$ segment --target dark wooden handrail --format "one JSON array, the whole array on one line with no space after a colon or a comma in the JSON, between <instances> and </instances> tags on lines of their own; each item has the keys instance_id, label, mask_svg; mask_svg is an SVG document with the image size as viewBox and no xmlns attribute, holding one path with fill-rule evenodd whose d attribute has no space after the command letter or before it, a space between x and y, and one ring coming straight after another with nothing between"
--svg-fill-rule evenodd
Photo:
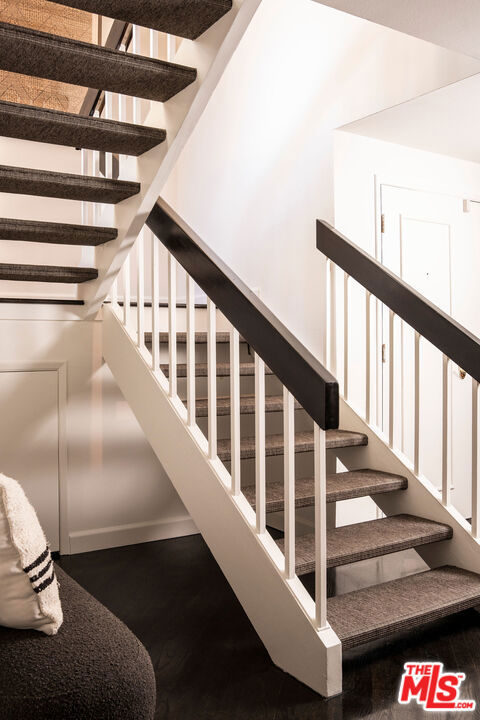
<instances>
[{"instance_id":1,"label":"dark wooden handrail","mask_svg":"<svg viewBox=\"0 0 480 720\"><path fill-rule=\"evenodd\" d=\"M180 264L265 362L320 427L325 430L338 428L339 416L339 394L337 381L309 351L300 343L248 287L204 244L163 199L159 199L146 222L148 226Z\"/></svg>"},{"instance_id":2,"label":"dark wooden handrail","mask_svg":"<svg viewBox=\"0 0 480 720\"><path fill-rule=\"evenodd\" d=\"M111 49L118 50L121 45L130 24L117 20L115 20L112 25L105 43L104 47ZM94 113L100 100L103 90L89 88L87 91L78 115L87 116L92 116Z\"/></svg>"},{"instance_id":3,"label":"dark wooden handrail","mask_svg":"<svg viewBox=\"0 0 480 720\"><path fill-rule=\"evenodd\" d=\"M328 223L317 220L317 249L388 307L397 315L444 354L476 380L480 383L480 340L473 334L436 306L432 304L405 282L351 242Z\"/></svg>"}]
</instances>

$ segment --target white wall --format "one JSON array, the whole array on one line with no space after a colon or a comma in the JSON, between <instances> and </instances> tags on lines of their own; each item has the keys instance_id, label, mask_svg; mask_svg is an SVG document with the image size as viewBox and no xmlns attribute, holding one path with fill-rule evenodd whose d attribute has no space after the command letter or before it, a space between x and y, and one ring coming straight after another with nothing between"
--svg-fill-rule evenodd
<instances>
[{"instance_id":1,"label":"white wall","mask_svg":"<svg viewBox=\"0 0 480 720\"><path fill-rule=\"evenodd\" d=\"M0 371L66 364L67 383L66 442L67 464L65 486L68 496L68 534L71 553L186 534L196 530L108 369L102 362L102 323L54 319L49 320L17 319L22 313L27 317L26 311L18 306L3 306L0 322ZM16 397L1 408L2 414L15 413ZM54 317L55 309L36 310L39 315Z\"/></svg>"},{"instance_id":2,"label":"white wall","mask_svg":"<svg viewBox=\"0 0 480 720\"><path fill-rule=\"evenodd\" d=\"M0 164L3 165L79 174L81 173L81 153L74 149L46 144L0 137ZM5 193L0 193L0 217L50 222L81 223L81 202ZM0 263L15 263L76 266L89 263L82 263L82 248L76 247L0 240ZM7 281L0 281L0 297L58 297L75 299L77 295L77 285L68 285L37 283L18 283ZM87 251L85 258L92 254Z\"/></svg>"},{"instance_id":3,"label":"white wall","mask_svg":"<svg viewBox=\"0 0 480 720\"><path fill-rule=\"evenodd\" d=\"M206 242L252 287L259 288L262 298L314 353L322 351L321 321L323 305L322 261L315 247L315 218L334 220L333 161L333 130L339 126L478 71L480 63L307 0L264 0L178 163L164 196Z\"/></svg>"}]
</instances>

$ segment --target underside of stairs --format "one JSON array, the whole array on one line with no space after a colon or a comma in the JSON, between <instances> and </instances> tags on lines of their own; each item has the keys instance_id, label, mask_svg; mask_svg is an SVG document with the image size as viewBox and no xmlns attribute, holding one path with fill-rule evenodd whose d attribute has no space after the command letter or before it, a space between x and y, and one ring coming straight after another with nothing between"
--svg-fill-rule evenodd
<instances>
[{"instance_id":1,"label":"underside of stairs","mask_svg":"<svg viewBox=\"0 0 480 720\"><path fill-rule=\"evenodd\" d=\"M193 83L197 76L196 68L124 50L125 45L132 42L131 24L195 40L232 9L232 0L188 0L127 2L87 0L60 4L114 18L123 29L116 31L120 39L116 47L105 47L6 23L0 23L0 70L77 85L98 91L94 105L81 115L0 100L0 136L67 147L104 154L138 157L162 145L168 137L165 128L142 124L134 113L134 123L96 116L106 107L99 105L107 91L137 98L165 103ZM79 175L51 170L2 165L0 169L0 192L115 206L139 194L142 189L141 183L100 173ZM92 247L103 246L117 239L118 233L115 227L98 227L92 224L58 223L53 216L49 222L6 218L0 218L0 241L11 241ZM11 302L37 301L27 287L23 298L20 282L83 284L98 279L96 268L78 268L47 264L53 252L45 252L45 264L34 266L21 261L0 264L0 279L15 289L0 300ZM47 290L41 296L46 303L50 301ZM75 301L65 294L67 304ZM56 291L54 302L61 302Z\"/></svg>"}]
</instances>

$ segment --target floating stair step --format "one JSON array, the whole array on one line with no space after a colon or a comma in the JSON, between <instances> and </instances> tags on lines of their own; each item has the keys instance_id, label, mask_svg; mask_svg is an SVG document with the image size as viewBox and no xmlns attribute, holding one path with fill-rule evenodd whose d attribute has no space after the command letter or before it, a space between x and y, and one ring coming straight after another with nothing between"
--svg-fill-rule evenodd
<instances>
[{"instance_id":1,"label":"floating stair step","mask_svg":"<svg viewBox=\"0 0 480 720\"><path fill-rule=\"evenodd\" d=\"M447 525L409 515L397 515L389 517L341 527L327 531L327 567L335 567L420 546L429 543L450 539L453 534L452 529ZM296 544L296 571L298 575L314 572L315 566L315 539L314 532L298 537ZM276 541L283 552L284 540L280 539Z\"/></svg>"},{"instance_id":2,"label":"floating stair step","mask_svg":"<svg viewBox=\"0 0 480 720\"><path fill-rule=\"evenodd\" d=\"M14 103L0 101L0 135L7 137L80 148L137 156L151 149L165 140L167 134L164 130L105 119L89 117Z\"/></svg>"},{"instance_id":3,"label":"floating stair step","mask_svg":"<svg viewBox=\"0 0 480 720\"><path fill-rule=\"evenodd\" d=\"M98 278L98 271L93 268L70 267L9 264L0 263L0 280L61 283L81 283Z\"/></svg>"},{"instance_id":4,"label":"floating stair step","mask_svg":"<svg viewBox=\"0 0 480 720\"><path fill-rule=\"evenodd\" d=\"M279 412L283 411L283 396L266 396L265 401L265 408L266 412ZM240 397L240 414L255 414L255 395L246 395ZM222 416L230 414L231 410L230 396L217 397L217 415ZM196 417L208 417L208 398L200 398L196 400ZM296 402L295 409L301 409L300 403Z\"/></svg>"},{"instance_id":5,"label":"floating stair step","mask_svg":"<svg viewBox=\"0 0 480 720\"><path fill-rule=\"evenodd\" d=\"M407 478L375 470L357 470L335 474L327 476L326 491L326 499L328 503L407 489L408 485ZM313 506L315 501L314 482L313 478L296 479L295 488L295 507L301 507ZM266 487L266 512L276 512L284 510L284 480L268 483ZM255 486L251 486L241 489L252 506L255 507Z\"/></svg>"},{"instance_id":6,"label":"floating stair step","mask_svg":"<svg viewBox=\"0 0 480 720\"><path fill-rule=\"evenodd\" d=\"M244 362L240 364L240 376L254 376L255 372L255 362ZM217 363L217 377L230 376L230 364L226 362L224 363ZM208 368L207 363L196 363L195 368L195 375L198 377L206 377L208 373ZM187 367L185 363L177 364L177 377L182 378L186 377L186 373ZM161 369L168 378L169 374L169 365L166 363L160 365ZM272 375L273 373L270 369L266 368L265 371L266 375Z\"/></svg>"},{"instance_id":7,"label":"floating stair step","mask_svg":"<svg viewBox=\"0 0 480 720\"><path fill-rule=\"evenodd\" d=\"M0 166L0 192L52 197L66 199L116 204L140 192L140 183L70 174L16 167Z\"/></svg>"},{"instance_id":8,"label":"floating stair step","mask_svg":"<svg viewBox=\"0 0 480 720\"><path fill-rule=\"evenodd\" d=\"M53 0L55 2L72 7L161 31L171 34L191 39L195 39L232 8L232 0L166 0L100 0Z\"/></svg>"},{"instance_id":9,"label":"floating stair step","mask_svg":"<svg viewBox=\"0 0 480 720\"><path fill-rule=\"evenodd\" d=\"M369 642L389 637L398 632L409 631L423 625L480 604L480 575L452 566L445 566L398 579L328 599L328 621L339 637L345 649Z\"/></svg>"},{"instance_id":10,"label":"floating stair step","mask_svg":"<svg viewBox=\"0 0 480 720\"><path fill-rule=\"evenodd\" d=\"M230 341L230 336L229 332L216 332L216 342L219 344L228 344ZM207 344L207 332L195 332L195 344ZM177 332L177 344L186 344L187 340L187 336L186 332ZM159 339L161 344L165 344L169 342L169 332L159 332ZM145 342L148 346L152 344L152 332L145 332ZM242 337L239 342L245 342Z\"/></svg>"},{"instance_id":11,"label":"floating stair step","mask_svg":"<svg viewBox=\"0 0 480 720\"><path fill-rule=\"evenodd\" d=\"M0 69L12 72L58 81L89 88L100 89L152 100L164 102L192 83L197 78L195 69L115 50L6 23L0 23Z\"/></svg>"},{"instance_id":12,"label":"floating stair step","mask_svg":"<svg viewBox=\"0 0 480 720\"><path fill-rule=\"evenodd\" d=\"M115 239L118 235L117 230L113 228L44 222L0 218L0 239L4 240L49 243L68 245L97 246Z\"/></svg>"},{"instance_id":13,"label":"floating stair step","mask_svg":"<svg viewBox=\"0 0 480 720\"><path fill-rule=\"evenodd\" d=\"M344 430L328 430L326 434L326 443L327 449L368 445L368 438L365 434ZM284 437L282 433L277 435L267 435L265 444L266 456L272 456L283 455L284 451ZM300 432L295 435L295 452L299 453L304 452L312 452L314 448L314 432ZM241 440L241 459L250 459L255 457L255 437L248 437ZM230 461L231 457L230 443L230 439L218 440L217 450L219 458L224 461Z\"/></svg>"}]
</instances>

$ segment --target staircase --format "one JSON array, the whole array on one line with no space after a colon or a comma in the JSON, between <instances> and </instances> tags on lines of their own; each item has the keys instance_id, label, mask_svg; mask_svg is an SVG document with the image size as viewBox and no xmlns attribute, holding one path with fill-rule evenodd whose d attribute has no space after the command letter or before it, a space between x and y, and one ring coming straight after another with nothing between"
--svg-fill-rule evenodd
<instances>
[{"instance_id":1,"label":"staircase","mask_svg":"<svg viewBox=\"0 0 480 720\"><path fill-rule=\"evenodd\" d=\"M115 276L168 175L170 169L209 99L231 56L261 0L199 0L195 2L144 3L102 2L94 1L58 3L116 18L105 47L0 22L0 69L95 89L93 104L85 109L85 116L0 101L0 136L82 149L82 175L31 168L0 166L0 192L72 200L82 203L83 225L49 223L0 218L0 239L92 247L95 267L85 268L25 265L21 262L2 264L0 280L15 281L8 299L23 301L20 282L65 283L77 285L77 304L85 306L84 316L93 316L101 305ZM178 46L179 62L159 58L161 44L166 38L168 47ZM50 299L47 288L42 299Z\"/></svg>"},{"instance_id":2,"label":"staircase","mask_svg":"<svg viewBox=\"0 0 480 720\"><path fill-rule=\"evenodd\" d=\"M114 288L112 304L104 306L104 356L148 438L276 664L327 697L340 693L342 653L355 646L386 639L480 603L480 563L478 543L469 524L402 460L371 423L363 420L338 393L336 381L298 342L161 198L148 219L151 265L155 269L160 241L168 251L169 292L166 313L137 304ZM432 569L327 599L326 570L413 549ZM371 497L383 512L376 519L335 527L336 502ZM186 302L178 304L176 277L177 262L186 270ZM195 283L207 294L207 308L194 309ZM298 578L314 574L315 594L311 598ZM350 273L358 265L358 282L366 281L356 257L347 264ZM144 278L139 274L132 292L142 298ZM136 251L142 258L146 250L144 233ZM339 472L338 459L347 469Z\"/></svg>"},{"instance_id":3,"label":"staircase","mask_svg":"<svg viewBox=\"0 0 480 720\"><path fill-rule=\"evenodd\" d=\"M374 296L469 372L473 382L472 436L476 438L480 343L408 288L390 285L348 241L320 223L318 248L330 262L330 358L321 364L160 197L162 186L260 1L199 0L160 2L64 0L63 4L92 12L106 12L124 25L120 47L101 47L0 23L0 68L101 89L90 117L0 102L0 133L4 136L82 149L85 173L76 175L19 167L0 167L0 191L85 202L83 225L0 218L2 240L91 247L95 255L95 267L61 267L54 265L0 264L1 281L77 284L85 318L94 316L102 307L104 357L155 452L275 663L326 697L342 692L342 653L355 646L388 638L480 603L479 509L478 462L473 463L471 525L450 504L448 476L443 476L441 493L395 449L393 428L386 439L371 420L372 382L370 320L366 322L365 412L358 414L349 403L349 309L344 313L345 328L342 398L337 381L335 283L339 271L344 271L346 301L350 276L365 288L367 307ZM327 570L409 549L415 549L430 567L428 571L327 599ZM336 528L332 510L337 502L370 496L385 516ZM185 38L173 59L156 58L155 35L150 35L152 58L137 53L140 37L136 24ZM167 251L168 288L164 299L160 279L160 249ZM299 577L314 573L315 593L311 596ZM133 122L126 122L124 96L133 97ZM176 285L179 265L185 273L185 298ZM119 118L112 117L112 93L120 93ZM206 307L196 307L197 288L207 297ZM398 306L399 291L406 301Z\"/></svg>"}]
</instances>

